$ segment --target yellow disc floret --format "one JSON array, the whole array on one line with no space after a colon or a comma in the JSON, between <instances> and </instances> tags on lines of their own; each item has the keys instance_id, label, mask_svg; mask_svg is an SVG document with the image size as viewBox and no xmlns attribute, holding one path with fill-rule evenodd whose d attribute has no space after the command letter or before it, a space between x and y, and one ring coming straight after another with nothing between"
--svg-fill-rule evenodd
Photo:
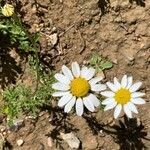
<instances>
[{"instance_id":1,"label":"yellow disc floret","mask_svg":"<svg viewBox=\"0 0 150 150\"><path fill-rule=\"evenodd\" d=\"M77 78L76 78L72 80L70 86L71 92L74 96L81 97L86 96L90 89L90 85L89 85L88 81L83 78L79 78L81 77Z\"/></svg>"},{"instance_id":2,"label":"yellow disc floret","mask_svg":"<svg viewBox=\"0 0 150 150\"><path fill-rule=\"evenodd\" d=\"M14 12L14 7L12 6L14 5L6 4L2 7L2 14L7 17L8 17L12 16Z\"/></svg>"},{"instance_id":3,"label":"yellow disc floret","mask_svg":"<svg viewBox=\"0 0 150 150\"><path fill-rule=\"evenodd\" d=\"M120 89L116 92L114 97L116 101L118 104L123 104L121 105L125 104L130 101L131 97L131 93L128 89L122 88Z\"/></svg>"}]
</instances>

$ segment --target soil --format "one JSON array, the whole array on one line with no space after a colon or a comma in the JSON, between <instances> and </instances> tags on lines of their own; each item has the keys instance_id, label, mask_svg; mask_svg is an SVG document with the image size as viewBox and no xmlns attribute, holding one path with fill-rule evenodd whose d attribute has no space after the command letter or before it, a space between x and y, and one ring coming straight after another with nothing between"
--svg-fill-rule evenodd
<instances>
[{"instance_id":1,"label":"soil","mask_svg":"<svg viewBox=\"0 0 150 150\"><path fill-rule=\"evenodd\" d=\"M52 108L45 108L37 118L25 117L21 127L16 130L7 130L5 134L7 141L7 148L17 150L59 150L63 149L68 150L70 149L66 142L61 139L60 132L66 133L73 132L81 142L80 149L87 150L128 150L132 149L143 150L150 150L150 105L149 101L150 93L150 18L150 0L144 0L75 0L23 0L20 2L15 2L24 22L28 26L29 31L33 33L37 31L41 33L40 43L41 47L41 53L40 58L45 70L52 68L58 71L64 63L69 66L72 61L77 61L81 64L84 63L88 63L92 53L95 52L112 61L114 65L113 68L104 72L106 77L105 81L112 80L116 75L119 79L125 74L132 75L137 82L139 80L143 82L142 91L146 93L145 98L147 102L146 105L140 106L138 107L139 113L135 118L130 121L122 115L118 120L114 120L112 110L104 113L101 109L92 114L90 113L85 113L82 118L77 116L72 112L68 114L63 114L63 110L57 108L56 100L52 100L54 104ZM14 65L9 83L14 83L21 78L28 80L23 73L24 68L23 65L22 58L16 54L10 57L14 59ZM54 45L49 37L56 32L58 40ZM22 146L17 146L16 140L23 139L24 142ZM47 142L48 137L50 137L52 141L51 147ZM17 67L20 71L14 71ZM27 83L31 84L30 78Z\"/></svg>"}]
</instances>

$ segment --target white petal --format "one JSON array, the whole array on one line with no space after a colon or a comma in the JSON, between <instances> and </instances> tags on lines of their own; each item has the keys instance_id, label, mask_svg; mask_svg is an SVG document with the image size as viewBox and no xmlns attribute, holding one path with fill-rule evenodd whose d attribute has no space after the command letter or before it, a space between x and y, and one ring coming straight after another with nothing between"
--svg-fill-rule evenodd
<instances>
[{"instance_id":1,"label":"white petal","mask_svg":"<svg viewBox=\"0 0 150 150\"><path fill-rule=\"evenodd\" d=\"M76 101L76 97L75 96L65 105L64 112L66 112L67 113L71 111L72 107L74 106Z\"/></svg>"},{"instance_id":2,"label":"white petal","mask_svg":"<svg viewBox=\"0 0 150 150\"><path fill-rule=\"evenodd\" d=\"M63 98L62 96L58 102L58 106L61 107L62 107L68 103L71 99L73 97L72 94L68 93L70 94L64 95Z\"/></svg>"},{"instance_id":3,"label":"white petal","mask_svg":"<svg viewBox=\"0 0 150 150\"><path fill-rule=\"evenodd\" d=\"M71 80L73 79L73 76L70 69L64 65L62 67L62 71L65 76Z\"/></svg>"},{"instance_id":4,"label":"white petal","mask_svg":"<svg viewBox=\"0 0 150 150\"><path fill-rule=\"evenodd\" d=\"M118 104L115 109L114 114L114 118L117 119L120 114L120 113L122 109L122 105L120 104Z\"/></svg>"},{"instance_id":5,"label":"white petal","mask_svg":"<svg viewBox=\"0 0 150 150\"><path fill-rule=\"evenodd\" d=\"M114 108L117 104L116 100L115 102L111 103L107 105L106 106L104 109L104 111L106 111Z\"/></svg>"},{"instance_id":6,"label":"white petal","mask_svg":"<svg viewBox=\"0 0 150 150\"><path fill-rule=\"evenodd\" d=\"M65 76L61 74L58 73L53 76L61 83L66 84L68 84L66 85L70 84L70 79Z\"/></svg>"},{"instance_id":7,"label":"white petal","mask_svg":"<svg viewBox=\"0 0 150 150\"><path fill-rule=\"evenodd\" d=\"M141 97L145 95L145 93L139 92L135 92L131 94L131 97L134 98Z\"/></svg>"},{"instance_id":8,"label":"white petal","mask_svg":"<svg viewBox=\"0 0 150 150\"><path fill-rule=\"evenodd\" d=\"M128 77L128 83L126 88L129 89L131 86L133 81L133 77L131 76L132 77Z\"/></svg>"},{"instance_id":9,"label":"white petal","mask_svg":"<svg viewBox=\"0 0 150 150\"><path fill-rule=\"evenodd\" d=\"M112 103L115 103L115 99L113 98L108 98L103 101L102 102L103 105L108 105Z\"/></svg>"},{"instance_id":10,"label":"white petal","mask_svg":"<svg viewBox=\"0 0 150 150\"><path fill-rule=\"evenodd\" d=\"M65 92L60 92L62 91L58 92L55 92L51 95L54 97L60 97L66 95L70 93L69 91Z\"/></svg>"},{"instance_id":11,"label":"white petal","mask_svg":"<svg viewBox=\"0 0 150 150\"><path fill-rule=\"evenodd\" d=\"M118 89L117 85L116 87L115 84L108 82L106 83L107 85L110 89L111 90L114 92L116 92Z\"/></svg>"},{"instance_id":12,"label":"white petal","mask_svg":"<svg viewBox=\"0 0 150 150\"><path fill-rule=\"evenodd\" d=\"M81 71L81 75L82 77L85 73L86 75L86 73L88 69L88 68L84 66L85 67L82 67Z\"/></svg>"},{"instance_id":13,"label":"white petal","mask_svg":"<svg viewBox=\"0 0 150 150\"><path fill-rule=\"evenodd\" d=\"M134 84L128 89L132 92L135 92L136 91L141 87L142 83L143 82L138 82Z\"/></svg>"},{"instance_id":14,"label":"white petal","mask_svg":"<svg viewBox=\"0 0 150 150\"><path fill-rule=\"evenodd\" d=\"M100 105L100 101L95 95L91 94L90 94L88 98L89 98L95 107L98 107Z\"/></svg>"},{"instance_id":15,"label":"white petal","mask_svg":"<svg viewBox=\"0 0 150 150\"><path fill-rule=\"evenodd\" d=\"M102 95L106 97L114 97L115 93L114 93L111 91L103 91L105 92L101 92L101 96Z\"/></svg>"},{"instance_id":16,"label":"white petal","mask_svg":"<svg viewBox=\"0 0 150 150\"><path fill-rule=\"evenodd\" d=\"M121 81L121 86L125 88L127 85L128 84L127 75L124 75Z\"/></svg>"},{"instance_id":17,"label":"white petal","mask_svg":"<svg viewBox=\"0 0 150 150\"><path fill-rule=\"evenodd\" d=\"M103 79L103 77L94 77L96 78L92 78L89 82L90 85L94 85L95 84Z\"/></svg>"},{"instance_id":18,"label":"white petal","mask_svg":"<svg viewBox=\"0 0 150 150\"><path fill-rule=\"evenodd\" d=\"M78 116L82 116L84 108L83 107L83 100L80 98L79 97L76 101L76 112Z\"/></svg>"},{"instance_id":19,"label":"white petal","mask_svg":"<svg viewBox=\"0 0 150 150\"><path fill-rule=\"evenodd\" d=\"M59 82L52 84L52 88L56 90L65 91L69 90L70 88L70 86L68 85L63 84Z\"/></svg>"},{"instance_id":20,"label":"white petal","mask_svg":"<svg viewBox=\"0 0 150 150\"><path fill-rule=\"evenodd\" d=\"M121 88L121 84L119 83L117 78L115 76L114 79L114 85L115 85L117 89Z\"/></svg>"},{"instance_id":21,"label":"white petal","mask_svg":"<svg viewBox=\"0 0 150 150\"><path fill-rule=\"evenodd\" d=\"M132 118L132 114L130 109L129 109L127 104L126 103L123 107L125 114L130 118Z\"/></svg>"},{"instance_id":22,"label":"white petal","mask_svg":"<svg viewBox=\"0 0 150 150\"><path fill-rule=\"evenodd\" d=\"M73 74L75 77L79 77L80 75L80 68L78 63L77 62L73 62L72 65L72 70Z\"/></svg>"},{"instance_id":23,"label":"white petal","mask_svg":"<svg viewBox=\"0 0 150 150\"><path fill-rule=\"evenodd\" d=\"M136 107L133 103L129 102L128 101L127 105L130 110L135 113L138 114L138 112Z\"/></svg>"},{"instance_id":24,"label":"white petal","mask_svg":"<svg viewBox=\"0 0 150 150\"><path fill-rule=\"evenodd\" d=\"M81 77L85 78L86 80L90 80L95 74L95 69L94 68L91 68L87 69L87 70L83 72L82 70L81 75Z\"/></svg>"},{"instance_id":25,"label":"white petal","mask_svg":"<svg viewBox=\"0 0 150 150\"><path fill-rule=\"evenodd\" d=\"M144 99L140 98L135 98L131 99L131 102L135 104L145 104L146 103Z\"/></svg>"},{"instance_id":26,"label":"white petal","mask_svg":"<svg viewBox=\"0 0 150 150\"><path fill-rule=\"evenodd\" d=\"M88 95L87 97L83 98L83 102L87 109L92 112L95 110L94 106L92 102L89 97Z\"/></svg>"},{"instance_id":27,"label":"white petal","mask_svg":"<svg viewBox=\"0 0 150 150\"><path fill-rule=\"evenodd\" d=\"M94 84L96 85L91 85L91 90L97 92L101 91L106 90L106 85L102 84Z\"/></svg>"}]
</instances>

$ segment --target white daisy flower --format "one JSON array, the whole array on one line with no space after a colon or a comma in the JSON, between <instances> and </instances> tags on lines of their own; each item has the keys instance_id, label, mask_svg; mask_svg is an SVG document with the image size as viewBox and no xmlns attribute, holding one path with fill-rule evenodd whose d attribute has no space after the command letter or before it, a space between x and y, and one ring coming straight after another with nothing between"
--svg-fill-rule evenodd
<instances>
[{"instance_id":1,"label":"white daisy flower","mask_svg":"<svg viewBox=\"0 0 150 150\"><path fill-rule=\"evenodd\" d=\"M121 83L119 83L117 78L115 76L114 81L114 83L106 82L107 86L109 87L111 91L107 91L101 92L102 95L108 98L101 103L104 105L106 105L104 109L104 111L115 108L114 113L114 118L116 119L119 115L122 109L122 107L126 115L130 118L132 118L132 112L136 113L137 114L138 112L136 107L135 104L145 104L145 100L141 98L141 97L145 95L145 93L137 92L137 91L140 87L142 84L142 82L138 82L132 85L133 81L132 77L127 77L127 75L124 75L121 81Z\"/></svg>"},{"instance_id":2,"label":"white daisy flower","mask_svg":"<svg viewBox=\"0 0 150 150\"><path fill-rule=\"evenodd\" d=\"M93 78L95 74L95 69L91 68L84 67L80 69L79 65L77 62L73 62L71 68L72 66L72 70L71 70L67 67L64 64L62 67L62 74L60 73L55 74L55 77L58 82L53 84L52 87L54 89L59 91L53 93L53 96L56 97L61 97L58 103L59 108L60 107L64 107L64 110L67 114L70 110L71 112L72 107L75 105L76 112L78 116L81 116L83 114L84 110L84 105L89 111L93 112L95 109L96 106L97 108L100 104L100 102L98 99L93 93L94 92L99 92L106 89L106 85L105 85L98 83L100 81L104 78L100 77L97 77Z\"/></svg>"}]
</instances>

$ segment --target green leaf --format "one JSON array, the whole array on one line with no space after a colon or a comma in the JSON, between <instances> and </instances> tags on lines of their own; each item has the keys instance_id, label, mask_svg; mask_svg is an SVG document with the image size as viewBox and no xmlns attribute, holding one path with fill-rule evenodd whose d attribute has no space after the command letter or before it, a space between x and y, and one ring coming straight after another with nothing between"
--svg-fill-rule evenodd
<instances>
[{"instance_id":1,"label":"green leaf","mask_svg":"<svg viewBox=\"0 0 150 150\"><path fill-rule=\"evenodd\" d=\"M7 29L9 28L5 25L0 24L0 29Z\"/></svg>"},{"instance_id":2,"label":"green leaf","mask_svg":"<svg viewBox=\"0 0 150 150\"><path fill-rule=\"evenodd\" d=\"M113 64L109 61L104 58L103 58L97 54L95 52L92 56L91 60L90 61L90 66L94 67L96 70L96 72L98 72L102 71L106 69L109 69L113 67Z\"/></svg>"},{"instance_id":3,"label":"green leaf","mask_svg":"<svg viewBox=\"0 0 150 150\"><path fill-rule=\"evenodd\" d=\"M104 69L108 69L112 68L113 64L111 62L107 61L101 65L103 67L103 71Z\"/></svg>"},{"instance_id":4,"label":"green leaf","mask_svg":"<svg viewBox=\"0 0 150 150\"><path fill-rule=\"evenodd\" d=\"M32 37L32 39L33 43L37 43L39 41L40 35L39 33L35 33Z\"/></svg>"}]
</instances>

